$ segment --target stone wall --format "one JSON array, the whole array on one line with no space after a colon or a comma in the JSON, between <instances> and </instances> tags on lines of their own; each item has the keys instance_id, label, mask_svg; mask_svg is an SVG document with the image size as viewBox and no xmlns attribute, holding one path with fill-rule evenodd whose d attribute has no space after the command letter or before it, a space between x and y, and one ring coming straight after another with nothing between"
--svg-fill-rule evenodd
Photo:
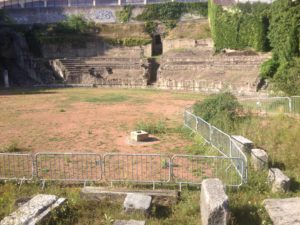
<instances>
[{"instance_id":1,"label":"stone wall","mask_svg":"<svg viewBox=\"0 0 300 225\"><path fill-rule=\"evenodd\" d=\"M7 9L8 15L18 24L30 24L49 23L53 23L58 22L64 20L67 16L74 15L81 15L88 20L100 23L114 23L118 22L116 15L116 11L123 9L121 6L102 6L90 7L86 7L61 7L57 8L53 7L41 8L35 8L13 9ZM136 16L142 12L142 6L140 7L134 7L132 14Z\"/></svg>"},{"instance_id":2,"label":"stone wall","mask_svg":"<svg viewBox=\"0 0 300 225\"><path fill-rule=\"evenodd\" d=\"M193 39L165 39L161 42L163 42L163 52L165 53L171 50L178 49L178 51L185 49L200 48L198 49L205 50L211 50L213 47L213 41L210 39L195 40Z\"/></svg>"}]
</instances>

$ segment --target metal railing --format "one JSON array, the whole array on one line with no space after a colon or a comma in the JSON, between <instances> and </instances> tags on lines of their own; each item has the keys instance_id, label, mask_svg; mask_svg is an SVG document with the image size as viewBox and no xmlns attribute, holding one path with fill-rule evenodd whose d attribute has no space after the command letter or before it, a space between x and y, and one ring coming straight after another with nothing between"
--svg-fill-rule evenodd
<instances>
[{"instance_id":1,"label":"metal railing","mask_svg":"<svg viewBox=\"0 0 300 225\"><path fill-rule=\"evenodd\" d=\"M242 151L235 143L232 139L230 135L229 135L217 128L213 126L206 121L200 117L193 114L193 110L191 106L185 110L184 115L184 125L201 136L225 157L229 158L231 164L237 171L237 172L244 182L248 181L247 180L247 157Z\"/></svg>"},{"instance_id":2,"label":"metal railing","mask_svg":"<svg viewBox=\"0 0 300 225\"><path fill-rule=\"evenodd\" d=\"M34 175L34 172L33 157L31 154L9 153L0 153L0 180L32 180Z\"/></svg>"},{"instance_id":3,"label":"metal railing","mask_svg":"<svg viewBox=\"0 0 300 225\"><path fill-rule=\"evenodd\" d=\"M282 113L289 114L299 114L300 112L300 96L292 96L290 97L261 97L249 98L239 99L239 102L243 105L244 109L248 110L255 113L265 114L269 113L270 114Z\"/></svg>"},{"instance_id":4,"label":"metal railing","mask_svg":"<svg viewBox=\"0 0 300 225\"><path fill-rule=\"evenodd\" d=\"M154 187L156 183L180 184L180 189L182 184L201 184L202 180L208 178L219 178L228 186L240 186L243 182L243 177L236 168L237 166L245 167L245 162L240 158L235 157L219 156L178 155L170 156L162 154L144 154L108 153L103 155L91 153L42 153L30 154L0 153L0 180L19 180L23 181L27 180L42 181L44 187L45 181L82 182L120 182L143 183L151 183Z\"/></svg>"},{"instance_id":5,"label":"metal railing","mask_svg":"<svg viewBox=\"0 0 300 225\"><path fill-rule=\"evenodd\" d=\"M85 7L108 6L112 6L133 5L137 5L158 4L170 2L183 2L187 3L202 2L207 2L207 0L8 0L2 1L0 0L0 8L12 9L31 8L48 8L71 7Z\"/></svg>"},{"instance_id":6,"label":"metal railing","mask_svg":"<svg viewBox=\"0 0 300 225\"><path fill-rule=\"evenodd\" d=\"M47 180L58 181L94 181L101 180L102 176L102 159L101 155L97 154L89 153L37 153L34 158L35 158L35 168L32 170L35 171L37 179L45 181Z\"/></svg>"}]
</instances>

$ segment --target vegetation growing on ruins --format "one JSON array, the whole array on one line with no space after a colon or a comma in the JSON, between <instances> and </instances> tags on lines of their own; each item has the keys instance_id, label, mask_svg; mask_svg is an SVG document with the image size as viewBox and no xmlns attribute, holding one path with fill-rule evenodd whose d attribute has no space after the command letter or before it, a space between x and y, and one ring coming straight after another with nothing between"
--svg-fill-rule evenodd
<instances>
[{"instance_id":1,"label":"vegetation growing on ruins","mask_svg":"<svg viewBox=\"0 0 300 225\"><path fill-rule=\"evenodd\" d=\"M215 4L213 0L209 0L209 8L208 12L211 26L212 36L214 40L215 48L217 51L225 48L238 49L252 48L258 51L265 51L269 50L269 43L267 37L268 28L269 24L269 10L270 6L268 4L258 3L253 3L239 4L230 8L226 10L220 6Z\"/></svg>"},{"instance_id":2,"label":"vegetation growing on ruins","mask_svg":"<svg viewBox=\"0 0 300 225\"><path fill-rule=\"evenodd\" d=\"M209 97L202 101L196 102L193 107L195 115L199 116L208 122L221 129L227 131L232 131L236 122L241 118L240 114L242 107L235 96L228 92L217 94Z\"/></svg>"},{"instance_id":3,"label":"vegetation growing on ruins","mask_svg":"<svg viewBox=\"0 0 300 225\"><path fill-rule=\"evenodd\" d=\"M295 95L300 94L300 90L299 86L300 80L300 66L299 68L300 57L300 1L284 0L278 0L273 3L271 7L271 16L269 33L268 37L269 37L273 55L273 59L263 65L261 69L261 74L263 78L271 78L274 83L274 85L277 90L281 90L290 95Z\"/></svg>"},{"instance_id":4,"label":"vegetation growing on ruins","mask_svg":"<svg viewBox=\"0 0 300 225\"><path fill-rule=\"evenodd\" d=\"M164 23L168 29L173 29L176 25L181 16L185 13L189 13L196 14L203 16L207 16L207 3L191 3L171 2L167 2L169 3L159 4L152 4L146 5L144 10L142 14L139 15L135 18L138 20L147 22L152 21L160 21Z\"/></svg>"},{"instance_id":5,"label":"vegetation growing on ruins","mask_svg":"<svg viewBox=\"0 0 300 225\"><path fill-rule=\"evenodd\" d=\"M127 6L124 6L122 10L116 12L116 16L119 22L120 21L122 23L124 23L129 22L132 12L133 6L129 6L131 5Z\"/></svg>"}]
</instances>

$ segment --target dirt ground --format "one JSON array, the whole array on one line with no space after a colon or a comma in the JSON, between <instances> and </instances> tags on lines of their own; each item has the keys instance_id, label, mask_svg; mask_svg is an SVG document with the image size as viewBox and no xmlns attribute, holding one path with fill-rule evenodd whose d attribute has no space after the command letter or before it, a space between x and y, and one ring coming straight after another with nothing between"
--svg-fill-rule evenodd
<instances>
[{"instance_id":1,"label":"dirt ground","mask_svg":"<svg viewBox=\"0 0 300 225\"><path fill-rule=\"evenodd\" d=\"M0 91L0 149L4 149L10 146L16 147L25 151L38 152L90 152L101 153L116 152L139 153L153 153L170 152L174 149L181 151L187 144L192 144L190 140L185 139L176 133L166 134L159 134L155 137L159 140L142 144L133 144L128 141L129 135L139 122L164 121L168 128L175 128L183 125L183 112L185 107L192 104L198 99L204 98L200 94L180 93L152 90L100 89L78 89L71 89L31 90Z\"/></svg>"}]
</instances>

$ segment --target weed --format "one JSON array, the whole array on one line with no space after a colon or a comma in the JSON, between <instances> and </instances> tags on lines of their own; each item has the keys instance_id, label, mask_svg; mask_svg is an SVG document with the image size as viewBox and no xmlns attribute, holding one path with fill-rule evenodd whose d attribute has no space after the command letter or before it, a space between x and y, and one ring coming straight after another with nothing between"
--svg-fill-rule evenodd
<instances>
[{"instance_id":1,"label":"weed","mask_svg":"<svg viewBox=\"0 0 300 225\"><path fill-rule=\"evenodd\" d=\"M5 146L1 149L0 148L0 152L5 152L10 153L21 152L25 150L24 148L20 148L18 142L14 141L11 142L11 143Z\"/></svg>"},{"instance_id":2,"label":"weed","mask_svg":"<svg viewBox=\"0 0 300 225\"><path fill-rule=\"evenodd\" d=\"M164 120L159 120L157 121L141 121L136 124L135 129L138 130L142 130L147 132L151 134L164 134L168 131L167 130L166 124Z\"/></svg>"}]
</instances>

